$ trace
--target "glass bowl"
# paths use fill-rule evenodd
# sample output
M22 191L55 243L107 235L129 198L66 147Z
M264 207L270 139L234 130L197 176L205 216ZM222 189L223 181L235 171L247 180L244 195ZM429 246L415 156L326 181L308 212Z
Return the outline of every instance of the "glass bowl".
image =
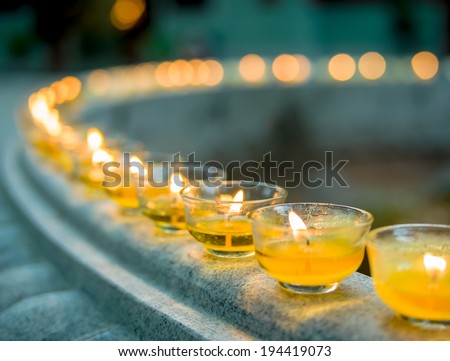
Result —
M217 186L209 185L191 186L184 188L181 192L185 208L187 229L197 241L203 244L207 252L217 257L228 258L234 258L250 256L254 254L254 245L251 227L246 214L255 208L284 202L288 192L280 187L264 183L240 181L226 181Z
M289 203L260 208L250 213L256 250L256 259L264 270L271 276L277 280L284 289L297 293L308 294L328 293L334 291L342 280L357 270L363 261L365 246L365 237L373 221L372 215L366 211L351 207L339 205L320 203Z
M398 314L412 322L424 325L441 324L450 324L450 226L446 225L422 224L405 224L379 228L371 231L368 237L368 252L370 267L376 291L383 302Z

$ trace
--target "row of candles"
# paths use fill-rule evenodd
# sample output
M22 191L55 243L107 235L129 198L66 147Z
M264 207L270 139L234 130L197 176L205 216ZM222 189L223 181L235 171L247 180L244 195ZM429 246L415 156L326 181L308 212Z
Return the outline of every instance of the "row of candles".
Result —
M168 234L189 232L212 256L222 258L240 258L254 255L264 271L277 280L285 290L302 294L318 294L333 292L342 280L357 270L363 259L366 245L376 290L383 301L399 314L413 321L444 324L450 323L450 225L399 225L370 230L373 218L369 212L348 206L318 203L285 203L287 191L280 187L263 183L236 181L226 181L223 170L215 168L214 173L166 166L173 158L171 154L146 152L142 146L122 138L106 138L99 129L85 126L79 123L63 124L58 108L69 111L81 95L82 82L74 77L67 77L31 95L29 102L29 113L24 117L32 121L24 127L24 133L37 152L45 156L72 178L84 182L89 188L104 191L128 214L142 213L154 221L158 232ZM105 166L115 161L115 171L120 177L118 182L105 183Z
M239 59L220 62L214 59L202 60L198 59L186 60L165 61L160 63L146 63L131 67L117 67L110 71L101 69L91 72L87 77L87 84L90 93L96 96L119 96L137 92L153 91L157 89L192 88L204 86L209 87L214 87L222 84L229 85L247 84L256 86L270 83L274 81L286 85L296 85L305 83L312 80L319 83L323 82L374 81L397 82L431 81L437 76L441 67L445 76L450 77L450 69L448 61L440 62L435 54L425 51L419 52L411 57L385 57L377 52L369 51L358 58L344 53L337 54L329 58L319 59L313 61L303 54L282 54L272 59L266 58L256 54L249 54Z

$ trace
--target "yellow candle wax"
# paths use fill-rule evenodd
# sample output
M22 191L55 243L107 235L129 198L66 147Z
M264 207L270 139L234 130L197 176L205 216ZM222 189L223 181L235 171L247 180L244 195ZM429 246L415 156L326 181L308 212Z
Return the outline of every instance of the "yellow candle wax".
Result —
M281 287L288 291L300 294L322 294L332 292L339 286L340 281L349 276L358 269L363 260L365 243L364 237L372 221L372 217L369 213L359 209L345 206L321 203L290 203L282 205L276 205L255 210L250 214L255 240L257 261L268 274L280 282Z
M434 321L450 320L450 274L440 277L432 278L434 277L426 272L418 270L411 269L409 270L398 270L394 272L385 280L379 280L375 279L375 288L380 297L389 306L398 313L408 317L419 319L424 319Z
M104 177L102 169L104 163L113 160L111 155L106 150L102 148L104 144L104 138L102 132L96 128L91 128L87 131L86 138L86 142L81 149L76 150L74 157L77 161L76 168L76 174L81 180L96 186L100 184Z
M143 213L154 221L159 228L164 232L172 233L180 231L183 232L186 230L185 217L183 202L178 192L183 188L176 183L175 176L177 180L184 181L181 175L172 174L168 186L162 187L147 187L144 192L140 192L140 197L144 202Z
M138 209L140 205L139 203L138 192L139 183L145 183L140 182L139 175L139 169L132 165L128 168L128 172L130 177L128 180L124 178L127 176L125 171L127 166L125 164L121 164L117 170L118 173L122 175L122 178L120 184L116 186L107 185L105 189L113 201L114 201L125 211L129 210L133 211ZM133 155L130 160L132 162L137 162L141 164L144 171L144 176L146 173L146 171L141 160L137 156Z
M316 286L337 282L348 276L358 269L361 263L364 255L364 249L360 247L356 248L348 243L345 239L335 239L322 242L317 239L311 239L308 246L305 240L301 241L281 241L266 242L264 246L256 251L256 256L258 261L265 271L280 282L297 285Z
M154 221L158 227L165 231L172 232L178 230L186 230L184 208L182 203L180 203L176 196L168 192L167 188L149 188L144 191L145 195L144 196L147 200L144 206L143 214L147 216Z
M125 187L122 185L115 187L111 187L105 188L112 200L116 202L121 208L126 209L139 209L139 203L137 194L137 190L135 185L130 185L129 187Z
M193 236L195 238L204 245L206 249L217 251L241 252L254 251L252 232L250 223L246 219L230 217L231 218L200 221L194 225L188 226L188 230Z
M448 269L449 260L445 253L445 246L436 247L438 256L424 251L430 248L430 244L443 244L434 241L430 236L428 241L416 242L400 248L397 243L385 245L385 249L377 249L372 245L367 248L371 262L371 266L375 289L382 300L397 313L410 318L433 321L450 321L450 273Z

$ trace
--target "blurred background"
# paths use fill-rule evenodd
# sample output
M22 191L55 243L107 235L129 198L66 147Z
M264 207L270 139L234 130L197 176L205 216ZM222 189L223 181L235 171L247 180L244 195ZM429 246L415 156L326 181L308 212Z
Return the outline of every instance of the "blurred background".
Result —
M164 150L173 150L165 135L170 133L162 128L186 122L193 133L169 134L182 151L197 151L203 160L214 158L222 161L259 159L270 150L276 160L294 160L299 167L308 159L323 161L325 150L333 150L336 163L341 159L350 160L341 173L350 187L299 188L291 191L290 201L323 201L344 203L366 209L375 214L375 226L397 223L417 222L450 223L450 63L447 55L450 50L450 1L397 0L66 0L1 0L0 7L0 94L3 105L2 127L10 124L13 111L41 81L92 69L145 62L213 57L221 60L236 59L236 65L246 54L253 53L266 60L266 72L272 71L272 60L280 54L304 54L309 60L313 74L307 83L288 87L273 85L207 91L198 105L193 94L170 104L166 102L121 105L122 127L138 138ZM382 68L378 75L365 74L363 55L368 52L378 52L374 62L382 60ZM341 53L349 54L356 67L346 76L348 58L330 59ZM111 122L118 115L112 108L97 117ZM123 125L125 117L134 117L130 128ZM247 65L251 70L259 65L247 59ZM147 121L153 123L145 127L135 125ZM230 75L225 67L224 79ZM246 129L242 133L236 124Z
M249 53L271 56L282 53L304 53L311 57L343 52L356 54L374 50L387 54L408 54L425 49L442 56L449 51L449 16L448 1L402 0L143 0L3 0L0 5L0 66L4 69L21 69L62 70L87 69L131 62L180 58L207 57L239 57Z

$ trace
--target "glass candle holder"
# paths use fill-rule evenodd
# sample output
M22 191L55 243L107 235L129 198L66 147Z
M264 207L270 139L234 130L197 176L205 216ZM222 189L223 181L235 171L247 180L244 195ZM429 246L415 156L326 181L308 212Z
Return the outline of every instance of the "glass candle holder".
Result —
M126 150L118 150L113 153L114 162L107 165L104 170L107 174L102 182L102 186L112 200L117 203L123 213L132 215L140 212L140 207L138 195L138 178L143 175L146 170L142 160L147 157L147 153L142 151L140 147L126 146Z
M351 207L331 204L315 203L293 203L266 207L258 209L250 213L255 243L257 260L264 270L279 282L282 288L299 294L318 294L332 292L337 288L341 280L356 271L361 264L363 259L365 246L365 236L371 226L373 219L372 215L366 211Z
M61 130L61 133L58 138L56 142L57 147L59 152L56 161L58 168L63 170L69 177L73 176L75 168L75 160L73 156L74 152L80 147L83 141L82 136L81 130L83 127L78 125L74 126L64 125Z
M154 221L158 229L164 233L186 233L185 215L185 211L180 192L183 187L205 181L215 182L224 179L224 170L217 168L211 168L193 167L182 159L174 161L174 155L166 153L150 153L147 163L145 178L139 176L138 194L140 206L144 215L145 215Z
M187 229L197 241L203 244L207 252L217 257L228 258L248 257L254 254L254 244L250 222L247 217L247 213L258 207L284 202L288 192L280 187L263 183L238 181L226 181L217 186L209 186L203 185L195 187L187 187L180 192L185 205Z
M103 169L103 165L108 162L114 161L118 156L118 150L123 148L126 140L118 137L105 139L101 131L95 128L91 128L86 130L84 135L85 141L81 143L78 147L74 148L72 152L72 156L74 165L74 177L79 179L88 185L94 188L100 188L102 182L105 176Z
M412 322L427 326L435 324L442 325L450 325L450 226L444 225L420 224L406 224L380 228L370 231L368 238L368 253L371 271L376 291L383 302L398 314Z

